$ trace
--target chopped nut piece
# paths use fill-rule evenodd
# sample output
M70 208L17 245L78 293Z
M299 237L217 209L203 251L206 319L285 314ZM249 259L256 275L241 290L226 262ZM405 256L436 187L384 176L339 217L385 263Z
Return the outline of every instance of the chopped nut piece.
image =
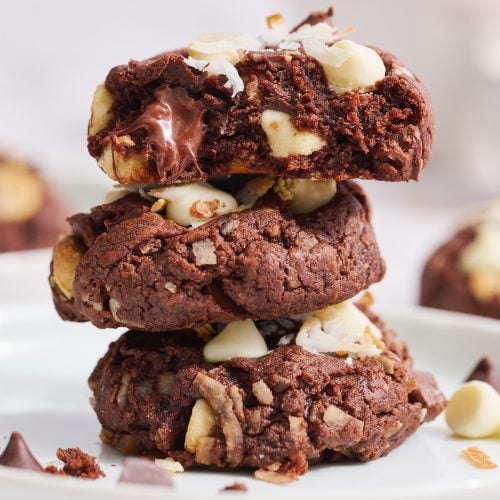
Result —
M167 281L164 286L165 288L166 289L173 294L174 292L175 294L177 290L177 286L176 284L169 281Z
M197 266L208 265L215 265L217 262L216 249L213 241L209 239L198 241L193 243L192 246L193 253L195 257L195 262Z
M469 463L478 468L483 469L494 469L498 467L498 465L492 461L488 455L477 447L468 447L462 451L462 455Z
M396 368L397 361L387 356L383 355L378 357L378 359L384 367L384 369L387 374L394 374L395 366Z
M53 253L52 274L53 281L58 289L67 300L73 298L73 283L77 267L85 251L83 245L74 236L70 235L62 238L55 245Z
M229 388L229 394L233 402L233 406L234 412L237 417L239 421L243 423L245 421L244 408L243 399L240 390L237 386L234 385Z
M290 416L288 417L290 426L290 430L292 434L297 441L301 441L303 442L308 440L307 431L307 425L303 417Z
M193 454L195 453L200 439L204 437L209 437L212 435L216 422L215 416L211 406L205 399L198 399L194 404L185 437L184 448L189 452Z
M287 473L283 473L262 469L257 469L254 474L256 479L275 484L284 484L295 481L299 478L296 474Z
M261 404L267 405L271 405L273 402L273 393L265 382L262 379L252 384L252 391L254 395Z
M282 14L280 13L276 13L267 17L266 18L266 22L268 29L285 28L288 32L288 27Z
M194 381L194 385L203 397L207 400L214 411L217 415L224 435L226 440L226 459L229 466L235 467L240 463L243 457L243 435L241 426L233 410L233 406L232 399L227 395L224 385L208 376L202 373L198 373Z
M212 325L208 323L200 326L194 326L193 329L201 339L207 342L212 338L213 338L216 332L215 331Z
M128 400L128 391L131 379L130 373L124 373L121 380L121 383L116 396L116 404L120 409L124 409L127 404Z
M165 199L160 198L155 202L153 204L150 209L151 212L156 213L160 212L166 208L167 202Z
M172 457L168 457L164 459L155 459L155 464L161 469L170 475L181 472L184 472L184 468L180 462L176 461Z
M199 225L207 222L212 219L234 211L238 209L238 204L236 200L233 196L206 183L202 182L193 182L189 183L160 187L147 191L147 195L166 201L166 217L172 220L178 224L186 227Z
M375 302L375 300L372 293L368 291L367 291L355 302L359 305L367 308L372 306Z
M143 155L135 153L128 153L124 154L114 149L114 139L104 149L102 154L98 161L100 168L111 178L123 184L133 184L140 183L144 176L148 176L148 161Z
M324 414L323 417L324 422L334 429L341 429L347 425L355 427L360 438L362 437L363 433L364 426L364 422L353 417L344 411L337 407L333 405L329 405Z
M216 440L212 437L200 437L196 450L195 457L195 462L203 465L211 465L212 461L211 452Z
M119 452L125 455L133 455L138 453L141 448L140 442L138 440L135 436L127 434L122 434L119 438L118 442L115 446Z
M261 126L265 133L273 156L280 158L285 158L292 154L305 155L307 156L323 148L326 143L323 138L312 132L306 131L299 131L292 123L290 115L281 111L267 109L263 112L261 118Z

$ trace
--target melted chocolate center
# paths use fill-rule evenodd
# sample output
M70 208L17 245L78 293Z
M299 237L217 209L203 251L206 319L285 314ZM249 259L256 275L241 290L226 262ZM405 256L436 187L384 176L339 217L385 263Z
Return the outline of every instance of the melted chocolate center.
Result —
M126 128L115 132L114 135L124 135L133 133L142 129L146 130L149 141L154 149L158 175L163 179L175 180L185 171L190 163L202 174L197 161L197 153L202 141L204 131L203 116L204 108L202 104L190 97L184 88L166 88L156 90L156 99L147 105L143 113Z

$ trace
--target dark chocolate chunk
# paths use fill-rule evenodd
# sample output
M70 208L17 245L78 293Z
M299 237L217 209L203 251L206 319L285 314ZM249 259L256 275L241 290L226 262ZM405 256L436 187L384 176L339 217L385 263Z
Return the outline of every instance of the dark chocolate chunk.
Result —
M43 470L40 464L32 454L21 434L17 432L12 432L8 444L0 456L0 465L10 467L38 471L43 471Z
M423 408L427 410L425 418L426 422L432 420L443 410L446 401L438 386L434 377L431 373L420 371L413 371L412 375L415 382L415 387L410 394L410 400L413 402L420 402Z
M163 471L150 460L143 458L133 457L129 457L125 459L122 473L119 480L120 483L132 483L141 484L160 485L170 487L174 486L172 479Z
M483 357L477 364L467 378L466 382L474 380L477 380L485 382L489 384L493 387L500 393L500 372L493 363L489 357Z

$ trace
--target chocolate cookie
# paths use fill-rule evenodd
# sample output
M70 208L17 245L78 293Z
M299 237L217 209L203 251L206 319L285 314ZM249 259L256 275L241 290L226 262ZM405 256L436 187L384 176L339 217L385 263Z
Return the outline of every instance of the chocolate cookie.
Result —
M132 61L126 65L113 68L95 94L89 127L88 146L90 153L109 176L123 184L167 184L241 173L262 173L290 178L316 178L342 180L356 178L396 181L416 180L429 158L432 144L433 118L428 94L418 78L411 73L392 55L344 40L338 29L324 22L331 12L314 14L290 32L278 15L267 20L270 28L260 40L242 36L202 37L192 42L187 50L168 52L144 61Z
M46 184L35 169L21 161L0 155L0 252L13 251L46 247L53 245L58 236L66 230L64 210L55 199Z
M89 320L100 328L126 326L148 331L168 331L218 321L225 323L245 318L270 319L316 309L348 299L382 278L385 268L378 249L370 222L370 210L363 192L353 183L345 182L338 185L336 194L324 205L307 214L293 214L288 203L275 193L268 192L249 209L225 214L194 228L183 227L157 213L151 212L153 204L136 194L130 194L113 203L95 208L90 214L79 214L69 219L73 232L65 252L56 247L53 261L62 271L53 270L51 280L57 309L64 319ZM60 277L71 268L70 278Z
M490 255L499 255L500 249L495 243L495 238L483 233L488 226L473 224L458 231L453 237L438 248L425 264L421 280L420 303L425 306L500 319L500 271L492 267Z
M281 334L299 329L301 325L296 319L256 323L268 342L269 353L257 358L234 357L227 361L215 364L205 361L203 351L204 341L192 330L153 335L133 331L125 334L111 346L90 377L89 383L94 395L94 407L103 428L100 439L125 453L134 454L145 452L171 456L186 466L206 466L217 470L246 467L258 468L261 478L272 480L280 473L290 476L304 473L309 465L325 461L369 461L384 455L400 444L426 420L431 420L443 410L445 400L431 375L413 371L406 349L393 333L384 329L381 336L386 346L375 356L353 359L340 355L310 352L297 344L299 336L287 344L265 334L266 329ZM379 319L370 317L383 329Z

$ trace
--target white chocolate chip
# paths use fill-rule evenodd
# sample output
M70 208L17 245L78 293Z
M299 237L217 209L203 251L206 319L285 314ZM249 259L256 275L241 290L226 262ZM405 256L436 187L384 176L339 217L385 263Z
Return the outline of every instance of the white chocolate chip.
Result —
M327 307L321 310L314 312L307 316L296 337L296 344L313 353L346 353L355 358L369 356L375 356L381 353L383 346L381 330L350 301L346 301L341 303Z
M166 289L173 294L176 293L177 289L177 285L175 283L168 281L167 281L164 286L165 288Z
M106 88L104 84L99 84L95 91L91 107L91 116L88 129L89 135L94 135L106 127L113 116L111 109L113 102L113 97L109 91Z
M105 194L104 201L105 204L109 204L114 202L124 197L132 191L126 188L117 188L119 189L114 189Z
M252 391L257 400L262 404L267 405L272 405L274 397L272 392L268 385L261 378L260 380L252 384Z
M307 156L323 148L326 143L321 137L314 133L307 131L300 131L296 129L291 120L291 115L280 111L267 109L263 112L261 118L261 126L265 133L272 155L276 157L283 158L287 157L292 154L306 155Z
M185 227L201 225L217 217L234 211L238 209L238 203L235 198L228 193L215 188L209 184L201 182L193 182L191 183L181 184L152 189L147 192L148 196L166 200L166 217Z
M215 246L212 240L208 239L204 239L206 240L196 241L192 245L193 254L195 258L195 262L197 266L206 265L215 265L217 262L217 257L215 251Z
M215 34L213 35L204 35L199 37L191 42L188 47L188 53L191 58L207 61L224 60L234 65L239 62L242 51L255 50L260 49L262 45L260 41L254 38L242 35L232 34Z
M327 424L334 429L341 429L348 425L355 426L361 435L364 427L364 422L350 415L346 412L342 410L334 405L329 405L326 410L323 416L323 421Z
M215 415L209 403L204 399L197 399L192 410L185 437L184 448L189 452L194 454L201 438L212 436L216 421Z
M469 285L474 296L480 301L487 302L500 295L500 224L493 222L484 222L478 226L477 233L473 241L466 246L462 251L459 257L459 267L469 278Z
M230 323L217 335L206 344L203 351L204 358L206 361L214 363L223 362L235 357L257 358L267 354L268 351L266 343L252 320L249 319Z
M357 89L362 92L370 91L378 81L384 78L386 71L385 66L380 56L372 49L349 40L341 40L331 46L327 46L316 38L304 39L303 44L305 52L319 61L323 67L331 89L338 93L344 93Z
M274 187L275 192L283 199L288 201L293 213L298 214L309 213L330 202L335 195L337 190L336 182L332 180L296 179L289 179L279 178Z
M453 433L459 436L470 438L474 438L487 437L496 434L500 429L500 396L494 388L485 382L479 381L472 381L464 384L455 392L449 401L446 411L446 421Z

